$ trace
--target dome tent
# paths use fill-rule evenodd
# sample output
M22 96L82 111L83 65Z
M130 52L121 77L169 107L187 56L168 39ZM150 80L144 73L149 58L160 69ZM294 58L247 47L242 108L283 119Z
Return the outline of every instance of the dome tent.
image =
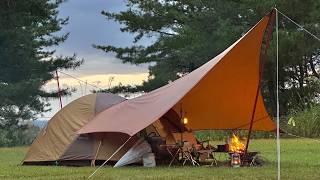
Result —
M58 163L78 165L88 163L93 159L104 160L108 157L108 153L111 153L126 140L126 135L122 133L119 133L115 136L109 133L90 135L78 135L76 132L93 118L98 113L109 108L114 105L126 100L126 99L114 94L106 93L98 93L84 96L77 99L66 106L53 116L48 123L36 137L23 161L24 164L54 164ZM119 154L111 159L113 160L118 160L133 144L136 139L131 139L133 140L127 144ZM107 138L111 136L113 138ZM98 153L98 148L100 149Z
M96 161L104 161L110 157L112 153L126 141L128 135L118 132L98 133L79 135L76 132L84 126L99 113L109 108L126 100L126 99L117 95L108 93L98 93L84 96L75 100L63 108L50 119L46 127L44 127L33 142L28 151L23 162L24 165L48 165L52 164L73 165L79 166L84 165L94 165ZM179 116L171 111L170 110L167 114L151 125L145 128L144 130L148 135L153 133L157 136L163 137L169 142L174 142L173 136L170 132L175 130L171 127L170 122L177 124ZM129 149L135 145L139 138L135 136L114 156L109 161L118 161Z

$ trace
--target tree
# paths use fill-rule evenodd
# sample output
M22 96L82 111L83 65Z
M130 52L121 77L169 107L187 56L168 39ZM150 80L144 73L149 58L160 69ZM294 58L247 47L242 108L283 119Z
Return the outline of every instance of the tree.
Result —
M279 38L280 80L280 104L281 114L286 115L296 111L302 111L310 108L319 102L320 88L320 43L313 37L279 13L280 18L279 21ZM277 1L278 8L288 16L301 24L302 26L318 36L320 35L320 28L319 24L320 20L320 14L318 13L320 9L320 1L313 0L301 1ZM266 64L264 89L268 98L265 99L271 109L275 109L276 104L275 91L276 87L275 78L275 52L275 37L271 43L271 47L269 51L269 57Z
M115 87L120 90L131 90L150 91L166 84L197 68L218 54L239 38L275 5L299 22L304 22L304 25L315 33L319 33L319 1L314 0L300 1L270 0L266 1L240 0L217 1L205 0L200 1L184 0L167 0L163 1L157 0L146 1L142 0L128 0L127 10L117 13L103 11L102 14L108 19L118 22L123 25L121 31L136 34L132 47L117 47L110 45L93 45L98 49L108 52L114 52L122 62L136 64L153 62L155 65L150 66L149 71L150 75L148 80L141 86L129 88L125 87ZM308 37L300 29L293 25L287 20L281 18L281 61L281 92L282 100L281 104L285 114L292 108L304 108L309 104L315 102L315 97L320 94L317 90L319 83L319 49L315 42L307 43L293 51L294 47L289 48L288 43L295 47ZM274 43L272 41L268 59L265 66L263 92L270 110L275 109L275 66L274 61L275 53ZM151 36L155 39L151 45L143 46L137 44L141 38ZM291 76L300 79L300 81L292 78ZM303 101L297 100L298 95Z
M0 101L0 128L11 129L7 136L10 136L10 132L13 134L15 130L22 127L21 122L33 119L37 115L48 110L48 103L45 101L49 98L54 98L58 96L56 91L47 92L42 89L43 85L54 78L54 74L57 69L67 69L79 67L83 60L78 60L75 55L71 57L56 56L54 47L65 41L69 34L63 34L59 33L63 25L67 24L68 18L64 19L58 18L58 6L64 1L60 0L2 0L0 3ZM63 95L70 93L69 89L63 89L61 93Z

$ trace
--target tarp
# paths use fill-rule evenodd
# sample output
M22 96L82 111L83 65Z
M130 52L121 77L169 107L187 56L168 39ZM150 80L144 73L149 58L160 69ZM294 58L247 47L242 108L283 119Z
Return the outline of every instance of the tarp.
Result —
M114 106L100 113L91 121L78 131L79 134L102 132L121 132L132 136L144 128L156 121L172 108L177 112L183 111L184 116L188 118L188 128L193 130L208 129L249 129L252 116L255 108L252 130L270 131L275 129L275 124L270 118L265 108L262 96L259 89L260 75L261 55L264 50L263 43L265 32L272 18L272 12L261 20L241 38L220 54L202 66L185 76L167 85L139 97L128 100ZM259 93L257 103L255 103L257 92Z

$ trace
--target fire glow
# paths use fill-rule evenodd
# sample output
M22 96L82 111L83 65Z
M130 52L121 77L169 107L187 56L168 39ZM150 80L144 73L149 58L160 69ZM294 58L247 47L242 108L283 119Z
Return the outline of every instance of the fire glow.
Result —
M233 133L231 140L229 144L229 151L236 153L243 153L245 149L245 147L244 143L241 142L239 138L240 137L238 137L234 134Z

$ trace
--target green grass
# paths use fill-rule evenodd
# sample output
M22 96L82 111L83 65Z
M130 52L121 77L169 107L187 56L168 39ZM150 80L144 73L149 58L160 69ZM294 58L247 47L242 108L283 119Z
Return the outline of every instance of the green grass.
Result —
M179 179L183 180L188 179L210 179L214 180L227 179L276 179L276 146L274 140L252 140L250 149L260 151L262 156L268 161L263 167L240 168L220 167L176 167L172 168L164 167L149 168L137 167L129 167L115 168L107 167L102 169L95 175L93 179L175 179ZM23 147L15 148L0 148L0 179L87 179L88 175L93 172L94 168L88 167L70 167L48 166L20 166L19 163L23 158L27 149ZM312 140L304 139L284 139L281 141L282 171L282 179L295 179L299 180L304 179L320 179L320 143Z

